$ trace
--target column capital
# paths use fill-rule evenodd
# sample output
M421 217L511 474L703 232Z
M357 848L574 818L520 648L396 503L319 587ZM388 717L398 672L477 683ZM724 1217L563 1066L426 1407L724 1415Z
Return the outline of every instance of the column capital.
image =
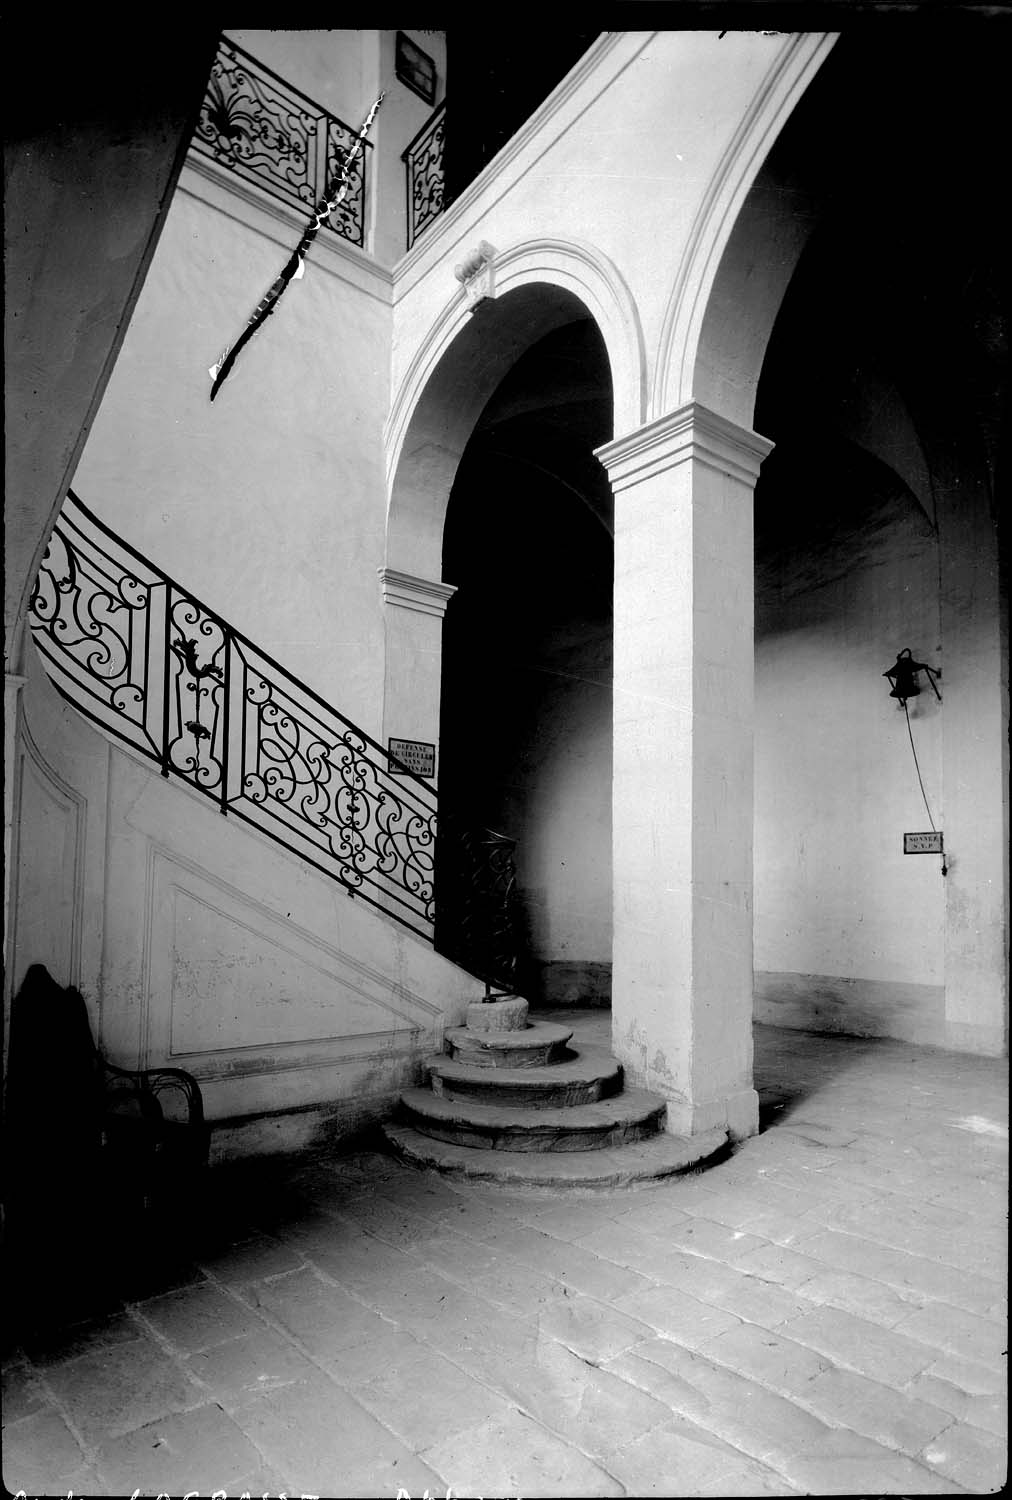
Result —
M389 606L394 606L442 618L450 599L457 590L455 586L411 575L395 569L384 567L377 570L380 578L384 603Z
M740 480L750 486L754 485L762 462L774 446L772 441L712 411L698 402L690 401L679 408L595 450L595 454L605 467L616 493L687 461L695 461Z

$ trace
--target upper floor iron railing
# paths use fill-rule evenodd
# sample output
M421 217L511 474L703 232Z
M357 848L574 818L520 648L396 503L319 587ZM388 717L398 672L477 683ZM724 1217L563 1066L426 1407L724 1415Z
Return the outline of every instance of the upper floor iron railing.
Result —
M58 518L30 600L29 619L36 645L58 691L84 715L176 779L213 801L221 812L252 825L412 931L433 942L436 916L437 790L105 526L71 492ZM514 843L449 817L439 832L438 867L445 890L435 942L440 951L493 986L509 988L516 969Z
M326 195L358 133L236 45L223 39L219 44L193 140L193 148L291 205L310 212ZM367 156L372 147L370 142L355 160L350 176L350 190L327 222L332 230L355 245L364 246Z
M418 237L442 212L446 203L444 151L446 112L445 99L435 110L401 155L406 167L407 203L407 248L410 249Z

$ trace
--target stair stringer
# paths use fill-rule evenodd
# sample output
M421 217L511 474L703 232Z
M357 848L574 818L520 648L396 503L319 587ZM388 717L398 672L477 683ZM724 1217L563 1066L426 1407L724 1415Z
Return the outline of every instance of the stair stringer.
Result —
M419 938L250 826L222 816L212 802L152 769L140 756L103 735L57 693L34 650L29 648L21 738L48 767L55 786L73 791L77 803L72 905L85 940L77 946L84 956L65 981L80 984L92 1008L93 1027L109 1059L125 1066L179 1066L198 1077L218 1140L277 1147L306 1144L325 1124L330 1132L389 1115L400 1089L421 1079L423 1059L442 1048L443 1029L462 1023L467 1005L484 993L480 983ZM11 972L15 986L32 961L47 962L53 941L35 879L34 910L25 907L33 886L32 851L51 847L40 824L48 815L24 803L19 811L19 863Z

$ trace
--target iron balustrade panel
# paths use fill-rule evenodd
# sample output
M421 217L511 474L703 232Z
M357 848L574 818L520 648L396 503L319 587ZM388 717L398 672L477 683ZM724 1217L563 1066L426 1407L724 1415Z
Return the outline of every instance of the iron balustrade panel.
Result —
M519 950L518 898L515 859L516 841L445 812L441 813L437 864L438 900L434 943L439 952L483 979L487 985L511 993L515 992L518 976Z
M417 238L443 211L445 205L445 177L444 152L446 105L445 100L436 110L406 149L402 158L406 165L407 201L407 248L410 249Z
M83 714L148 757L161 758L161 687L160 648L156 638L164 612L165 585L160 575L111 537L89 527L87 512L68 504L55 525L30 599L28 617L35 644L55 685Z
M228 641L228 628L189 595L174 586L170 588L166 622L165 681L166 710L164 724L163 769L188 781L197 790L219 798L225 781L228 747L225 734L225 670Z
M287 203L309 212L322 200L343 165L343 157L358 133L286 82L235 44L222 40L214 62L192 143L200 152ZM348 197L328 222L333 232L359 246L364 244L365 164L370 142L354 163Z
M223 42L217 53L196 128L194 145L240 175L266 186L285 199L295 201L310 209L314 206L316 182L316 140L321 111L307 106L308 102L234 46Z
M244 640L236 640L241 669L243 711L241 739L242 770L240 795L231 799L228 808L335 876L350 894L364 898L429 938L434 912L434 856L436 832L436 794L430 786L409 774L391 775L388 756L376 742L310 693ZM240 695L233 685L233 704Z

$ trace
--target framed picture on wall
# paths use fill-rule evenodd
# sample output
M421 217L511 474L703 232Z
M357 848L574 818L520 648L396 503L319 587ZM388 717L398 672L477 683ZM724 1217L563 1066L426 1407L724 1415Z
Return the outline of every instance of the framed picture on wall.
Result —
M395 67L396 77L403 82L430 105L435 104L436 90L436 68L434 60L418 46L402 31L398 30L396 36Z

